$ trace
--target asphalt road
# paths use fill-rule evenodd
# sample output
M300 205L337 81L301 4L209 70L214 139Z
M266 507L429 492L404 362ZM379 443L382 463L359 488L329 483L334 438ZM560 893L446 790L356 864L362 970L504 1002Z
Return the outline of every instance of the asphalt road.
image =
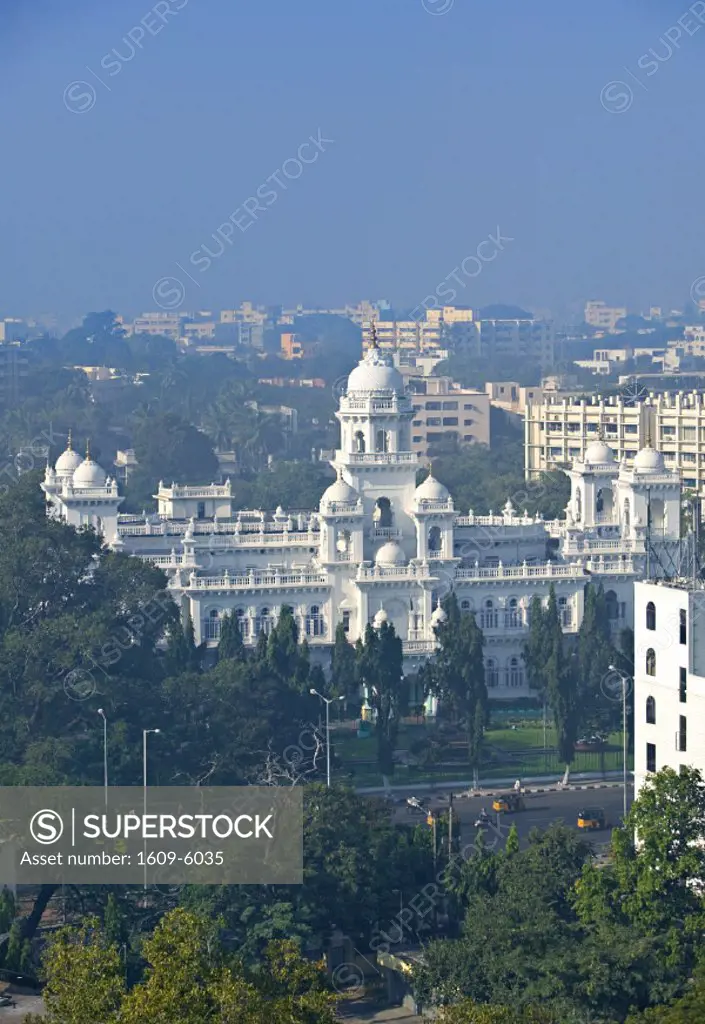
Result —
M487 844L502 845L512 824L516 823L520 839L524 846L532 828L546 829L552 822L561 820L577 832L577 812L586 807L602 808L606 813L607 826L604 830L581 834L591 842L597 852L610 842L611 828L620 825L623 813L623 792L621 786L612 786L604 789L560 791L525 795L526 811L510 814L500 814L499 818L492 810L492 797L455 798L453 805L454 811L461 823L461 841L465 843L472 842L477 834L473 824L483 806L492 818L494 828L485 829ZM394 821L411 824L416 821L423 821L424 815L398 803L394 813ZM448 808L448 796L419 797L426 808L442 812ZM628 806L633 798L633 787L629 786Z

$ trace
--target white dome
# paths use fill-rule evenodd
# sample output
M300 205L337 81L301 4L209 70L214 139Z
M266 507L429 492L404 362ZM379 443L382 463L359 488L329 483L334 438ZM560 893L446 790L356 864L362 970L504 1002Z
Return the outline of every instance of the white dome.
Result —
M599 440L595 440L588 445L585 452L584 461L585 464L596 465L613 464L615 461L614 451L603 441Z
M415 490L415 498L418 500L441 501L447 501L449 497L449 492L445 486L433 477L431 471L427 477Z
M374 617L373 622L374 627L378 628L384 623L388 622L388 616L385 610L382 608L376 613Z
M371 347L355 369L350 373L347 384L347 392L362 392L391 391L403 395L405 390L404 381L401 374L376 347Z
M102 468L88 456L80 464L74 473L73 478L73 486L80 489L103 487L106 483L106 475Z
M326 489L321 498L321 502L357 502L359 498L358 492L345 481L342 477L338 477L338 479Z
M665 462L662 454L650 447L645 447L639 451L634 460L633 467L640 472L662 473L666 472Z
M431 620L431 624L434 626L442 624L447 621L447 614L440 605L432 612Z
M67 448L59 457L55 465L55 471L60 476L72 476L75 471L83 460L79 454L72 449L70 439Z
M378 551L375 557L376 564L384 566L397 566L406 564L406 557L402 548L395 542L391 541L384 544Z

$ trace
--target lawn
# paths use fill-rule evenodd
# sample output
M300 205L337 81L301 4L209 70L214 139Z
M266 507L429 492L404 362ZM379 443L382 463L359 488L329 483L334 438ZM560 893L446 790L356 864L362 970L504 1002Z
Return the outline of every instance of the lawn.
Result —
M553 724L547 723L544 748L544 730L542 720L529 720L488 730L485 736L485 750L480 776L483 780L513 776L521 778L546 774L561 776L566 765L559 761L555 748L556 736ZM352 773L351 781L357 786L382 785L382 779L376 767L376 742L374 737L357 738L355 731L345 729L333 731L332 741L336 755L342 762L342 767L333 773L341 779ZM471 779L472 772L466 762L458 759L457 764L439 764L437 768L397 766L394 777L395 784ZM613 733L604 751L576 752L571 773L614 771L622 767L622 733ZM400 729L397 750L406 751L417 741L435 734L437 726L404 724ZM452 751L442 761L455 760L462 743L461 734L452 743Z

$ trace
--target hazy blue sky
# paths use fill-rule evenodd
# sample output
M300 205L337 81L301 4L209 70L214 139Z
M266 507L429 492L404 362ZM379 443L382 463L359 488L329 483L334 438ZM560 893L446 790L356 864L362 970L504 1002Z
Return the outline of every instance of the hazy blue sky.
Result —
M705 40L705 3L631 0L356 0L33 0L1 0L0 15L2 107L0 113L3 173L0 313L74 313L110 307L126 313L155 308L154 282L175 276L184 284L183 309L226 307L247 298L260 302L335 304L367 296L413 306L434 290L499 227L506 239L496 257L456 285L459 303L511 301L564 315L590 296L638 307L684 303L693 280L705 274L703 207ZM225 251L206 269L203 245L216 254L223 245L211 236L227 221L233 232ZM300 145L319 132L333 143L303 151L314 163L296 164ZM262 208L253 222L240 207L260 189ZM160 292L166 306L172 301L169 281Z

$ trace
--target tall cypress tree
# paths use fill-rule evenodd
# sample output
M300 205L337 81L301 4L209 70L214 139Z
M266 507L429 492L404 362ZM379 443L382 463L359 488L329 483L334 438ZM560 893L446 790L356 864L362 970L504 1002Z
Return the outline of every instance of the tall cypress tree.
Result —
M444 701L457 722L465 728L470 766L475 770L479 767L488 703L483 656L484 636L477 624L473 613L461 613L456 597L452 592L442 603L447 619L435 629L440 646L424 673L424 681L427 687Z
M336 626L335 639L331 657L330 676L330 685L331 693L335 696L343 695L347 696L356 694L358 690L355 669L355 648L348 641L342 621Z
M602 585L588 584L585 589L584 612L579 632L576 655L577 663L577 693L579 725L583 731L609 731L615 712L619 706L605 696L603 682L610 672L609 666L617 660L617 652L612 642L607 604Z
M224 616L221 623L221 629L218 647L218 661L229 660L241 661L245 660L246 652L237 617L232 610Z
M402 643L391 624L383 623L378 631L368 624L365 632L364 643L357 644L357 675L360 683L367 687L370 703L376 712L375 730L377 738L378 764L382 774L392 774L394 769L393 756L401 717L405 712L408 699L408 689L403 674L403 660Z
M566 657L563 646L563 637L554 586L550 588L548 603L543 615L543 632L546 657L545 671L547 699L553 714L557 735L557 741L559 756L566 764L566 776L575 756L575 743L577 738L578 720L577 681L574 667L577 659Z

